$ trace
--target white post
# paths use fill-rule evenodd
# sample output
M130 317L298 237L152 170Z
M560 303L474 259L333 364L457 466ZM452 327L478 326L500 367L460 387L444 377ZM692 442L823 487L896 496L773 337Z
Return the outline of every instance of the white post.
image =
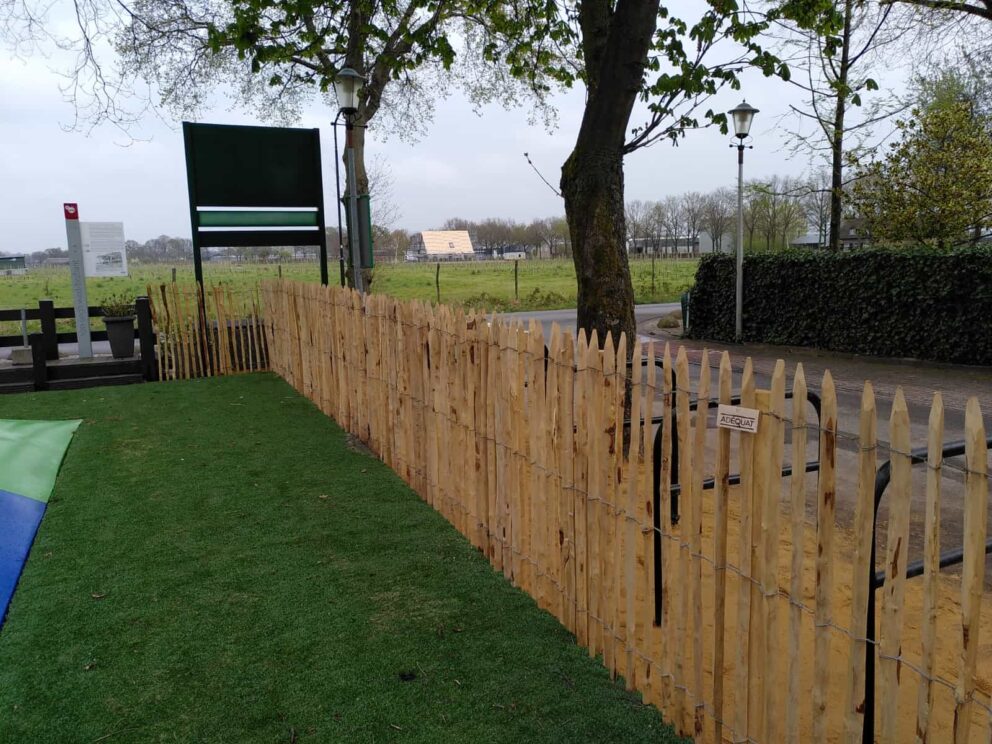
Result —
M743 209L743 163L744 147L742 142L738 147L738 161L739 165L738 184L738 213L736 259L736 292L735 315L735 338L738 343L742 341L743 278L743 254L744 250L743 239L744 232Z
M69 254L71 279L72 283L78 350L80 359L93 357L89 320L89 312L86 288L81 233L77 203L64 203L64 215L66 223L67 245Z

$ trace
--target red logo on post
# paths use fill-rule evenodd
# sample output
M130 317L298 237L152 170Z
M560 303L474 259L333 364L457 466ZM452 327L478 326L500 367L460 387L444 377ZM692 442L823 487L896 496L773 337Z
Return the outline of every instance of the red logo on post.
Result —
M63 203L64 212L65 220L79 220L78 207L76 203Z

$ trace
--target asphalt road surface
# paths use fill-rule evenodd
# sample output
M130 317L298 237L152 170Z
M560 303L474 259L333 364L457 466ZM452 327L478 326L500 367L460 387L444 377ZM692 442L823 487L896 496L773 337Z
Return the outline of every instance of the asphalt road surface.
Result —
M529 311L504 314L500 316L508 319L528 321L533 318L541 322L544 330L545 338L549 338L552 324L557 322L562 329L574 331L576 324L576 309L566 309L564 310L536 311ZM674 310L680 309L680 303L662 303L658 304L647 304L634 306L637 325L658 318Z

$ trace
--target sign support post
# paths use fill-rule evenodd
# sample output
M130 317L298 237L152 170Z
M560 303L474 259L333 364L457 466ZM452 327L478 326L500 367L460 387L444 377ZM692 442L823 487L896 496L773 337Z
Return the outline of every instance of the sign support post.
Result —
M67 244L69 254L71 279L72 283L78 350L80 359L93 357L89 320L89 311L85 281L84 263L81 232L78 207L77 203L63 203L66 224Z

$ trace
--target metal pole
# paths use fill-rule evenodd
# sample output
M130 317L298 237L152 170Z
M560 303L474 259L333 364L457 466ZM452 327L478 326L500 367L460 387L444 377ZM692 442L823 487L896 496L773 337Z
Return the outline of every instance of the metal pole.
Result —
M743 258L744 246L743 241L744 231L743 208L743 171L744 147L743 139L738 146L738 163L739 167L738 180L738 211L736 265L736 292L735 315L735 338L737 342L742 342L743 308Z
M343 288L346 284L346 278L345 259L343 243L342 215L341 210L342 206L340 184L340 158L337 133L338 120L341 115L340 110L332 124L334 136L335 168L338 227L339 251L340 283Z
M354 151L352 144L353 125L349 118L346 125L346 142L345 149L347 173L349 220L349 243L354 287L360 294L364 292L359 241L357 181Z

